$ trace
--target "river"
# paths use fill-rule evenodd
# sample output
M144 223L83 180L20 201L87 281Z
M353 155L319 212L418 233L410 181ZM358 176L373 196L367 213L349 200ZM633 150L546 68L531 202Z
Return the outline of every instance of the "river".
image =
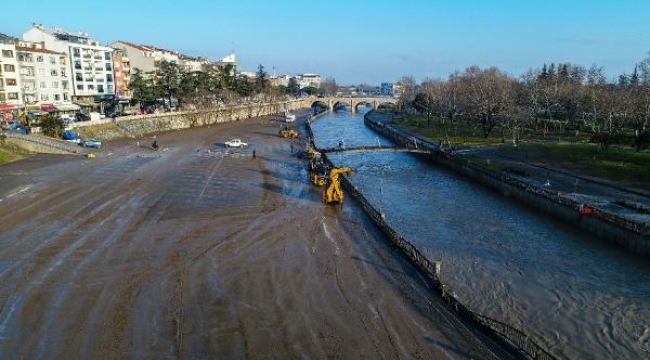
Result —
M350 166L357 171L349 178L373 204L385 214L387 223L433 260L442 260L441 280L450 287L461 301L479 313L507 323L522 330L554 354L574 359L650 359L650 264L647 260L548 217L482 186L408 153L385 151L343 152L330 157L337 166ZM317 147L332 148L342 139L346 146L386 145L391 143L363 125L363 114L353 115L349 112L337 112L318 118L312 125Z

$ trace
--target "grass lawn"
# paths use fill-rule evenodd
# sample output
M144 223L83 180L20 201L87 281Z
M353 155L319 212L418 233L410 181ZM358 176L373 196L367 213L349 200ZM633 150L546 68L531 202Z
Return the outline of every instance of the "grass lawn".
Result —
M441 125L437 119L432 118L428 128L426 118L418 117L407 117L402 120L394 121L394 125L440 142L447 138L455 148L492 147L498 145L498 153L521 161L539 163L585 176L600 178L611 181L631 184L650 191L650 152L636 152L631 146L613 145L602 151L597 144L589 143L590 134L584 131L561 136L556 133L543 133L529 129L523 129L521 142L517 148L507 144L509 139L502 137L500 128L496 128L486 140L480 128L468 127L464 121L451 124ZM481 161L480 154L474 154L467 158L495 170L504 170L505 166L494 161L490 162Z

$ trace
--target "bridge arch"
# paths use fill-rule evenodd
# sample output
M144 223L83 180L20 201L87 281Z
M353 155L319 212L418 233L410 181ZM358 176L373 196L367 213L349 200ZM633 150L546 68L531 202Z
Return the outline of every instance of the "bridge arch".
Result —
M396 99L389 97L357 97L325 97L316 99L312 98L305 99L304 106L310 106L313 110L317 108L320 109L325 109L328 111L336 111L340 106L344 105L350 107L351 111L354 113L358 112L359 108L362 106L372 107L373 109L386 108L396 105Z

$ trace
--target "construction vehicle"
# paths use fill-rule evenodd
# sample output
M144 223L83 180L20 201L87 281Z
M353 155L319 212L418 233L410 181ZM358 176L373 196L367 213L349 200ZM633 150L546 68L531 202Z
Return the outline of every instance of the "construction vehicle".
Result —
M335 167L330 170L326 188L323 192L323 202L327 204L338 203L342 203L344 195L340 187L339 176L344 173L349 175L352 173L352 169L349 167L343 167L337 168Z
M284 138L297 138L299 137L299 133L296 131L292 129L291 129L287 126L284 127L284 128L279 131L279 135Z
M323 162L320 156L311 158L309 164L310 171L309 169L309 174L311 182L316 186L323 187L326 185L328 177L327 176L328 168L327 164Z
M306 155L308 159L312 159L313 158L316 156L320 157L321 153L317 151L311 146L309 146L306 152Z

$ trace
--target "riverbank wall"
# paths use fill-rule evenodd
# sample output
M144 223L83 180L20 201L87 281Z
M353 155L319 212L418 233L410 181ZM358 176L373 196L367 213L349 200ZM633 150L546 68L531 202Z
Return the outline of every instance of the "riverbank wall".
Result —
M585 204L574 200L562 193L532 186L510 176L506 172L493 170L483 167L450 152L441 151L439 144L388 124L394 115L371 112L364 116L364 121L366 125L400 145L406 147L417 148L428 152L431 161L489 187L509 197L522 202L579 228L602 239L616 243L636 253L644 255L650 255L650 227L646 224L638 222L596 207L589 207L593 210L588 215L581 211Z
M185 129L196 127L207 126L282 113L285 109L292 110L302 109L305 103L301 100L285 101L267 103L258 103L230 106L222 106L206 109L182 111L126 116L113 119L109 118L85 122L74 123L73 132L78 133L83 137L94 137L104 140L111 140L123 138L141 138L148 135L162 132Z

